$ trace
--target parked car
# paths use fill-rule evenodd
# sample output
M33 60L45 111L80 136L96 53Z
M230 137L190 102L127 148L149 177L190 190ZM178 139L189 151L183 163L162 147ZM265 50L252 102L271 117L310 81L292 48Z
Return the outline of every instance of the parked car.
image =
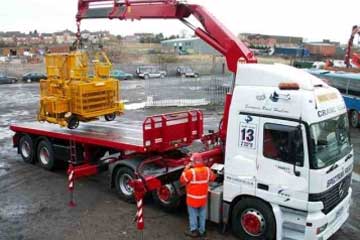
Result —
M111 73L111 77L119 80L128 80L133 78L133 74L127 73L121 70L113 70Z
M4 72L0 72L0 84L7 84L16 83L17 81L18 80L14 77L9 76L5 73Z
M31 73L27 73L23 75L22 80L26 82L38 82L42 79L47 79L47 76L45 74L41 73L33 72L29 72Z
M179 66L177 69L177 74L178 76L187 77L195 77L195 78L199 77L199 73L195 72L191 67L187 66Z
M142 66L137 68L136 73L139 78L147 79L150 78L163 78L167 76L167 72L165 71L160 70L156 67L148 66Z

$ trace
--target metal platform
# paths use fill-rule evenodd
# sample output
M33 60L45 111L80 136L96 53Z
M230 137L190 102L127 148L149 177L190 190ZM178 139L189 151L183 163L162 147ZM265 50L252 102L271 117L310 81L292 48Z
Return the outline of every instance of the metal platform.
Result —
M142 126L136 126L120 123L110 125L105 122L81 123L79 127L76 129L71 130L66 128L62 128L55 124L35 122L28 122L30 123L12 124L9 128L15 132L32 134L56 138L66 140L72 140L77 142L112 148L120 150L130 150L140 152L147 152L144 148Z
M203 116L201 112L197 110L191 111L165 114L148 117L144 120L142 124L137 125L137 123L129 124L118 122L102 122L100 121L88 123L81 123L77 129L72 129L62 128L55 124L34 122L14 124L10 125L10 129L15 132L21 134L31 134L37 136L41 136L86 144L126 151L147 152L154 151L163 152L189 145L195 140L201 138L203 134Z

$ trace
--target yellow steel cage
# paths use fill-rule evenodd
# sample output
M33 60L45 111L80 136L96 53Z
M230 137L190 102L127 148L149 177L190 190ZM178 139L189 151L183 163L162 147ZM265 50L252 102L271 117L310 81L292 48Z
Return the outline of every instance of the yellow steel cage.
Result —
M47 80L41 80L40 85L40 108L38 114L38 120L59 124L71 128L75 128L79 125L79 121L90 121L96 119L101 116L105 116L105 120L112 120L124 111L124 106L119 97L119 81L115 79L110 78L111 63L104 52L96 54L94 62L94 77L90 78L88 75L88 56L86 52L82 51L76 51L76 52L56 54L48 54L46 57L46 67L48 78Z

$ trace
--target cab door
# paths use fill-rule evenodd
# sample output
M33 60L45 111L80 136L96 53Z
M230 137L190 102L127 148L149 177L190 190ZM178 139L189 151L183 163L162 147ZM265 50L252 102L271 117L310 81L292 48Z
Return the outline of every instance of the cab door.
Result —
M288 206L293 208L306 210L307 206L309 183L309 176L308 155L306 135L306 129L304 125L295 121L281 120L269 118L260 118L260 124L259 145L257 163L257 183L256 194L261 197L271 202L284 206Z

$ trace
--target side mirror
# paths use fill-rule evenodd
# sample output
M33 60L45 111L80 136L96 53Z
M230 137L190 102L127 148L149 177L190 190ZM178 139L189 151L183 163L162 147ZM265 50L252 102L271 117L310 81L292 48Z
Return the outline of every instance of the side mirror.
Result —
M293 169L294 175L298 177L301 176L301 172L296 170L296 162L293 166Z

